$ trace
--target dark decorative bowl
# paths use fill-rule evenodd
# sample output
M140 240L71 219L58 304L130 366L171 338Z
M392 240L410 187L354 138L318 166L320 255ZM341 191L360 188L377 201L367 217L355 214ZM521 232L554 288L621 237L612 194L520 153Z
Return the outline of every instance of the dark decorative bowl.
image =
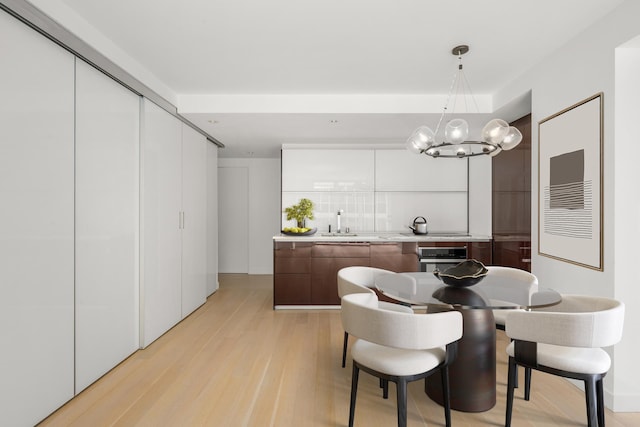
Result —
M447 285L457 287L466 287L474 285L480 282L489 272L483 264L475 260L467 260L447 269L442 272L434 272L435 275Z

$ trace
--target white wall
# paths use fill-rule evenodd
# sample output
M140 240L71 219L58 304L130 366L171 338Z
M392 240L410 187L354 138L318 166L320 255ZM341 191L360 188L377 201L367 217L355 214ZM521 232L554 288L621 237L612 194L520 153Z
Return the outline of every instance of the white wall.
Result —
M619 104L616 98L618 83L616 79L616 48L640 34L637 19L640 14L640 2L627 1L609 15L589 28L572 41L505 88L496 97L497 105L532 90L532 206L532 272L538 276L541 285L554 288L564 293L576 293L620 298L628 307L625 323L625 331L622 342L611 350L614 363L612 370L605 380L605 399L607 406L617 411L640 411L640 373L633 359L640 350L640 322L635 305L640 295L637 278L635 245L640 237L638 192L634 184L640 181L640 170L637 166L637 152L638 90L636 81L638 75L637 54L619 52L619 66L624 66L626 70L617 72L622 82L635 88ZM597 271L538 255L538 208L536 195L538 188L538 128L535 123L598 92L604 92L604 271Z
M218 158L218 168L246 168L248 175L248 192L239 188L232 182L220 183L219 190L220 235L219 248L220 256L219 272L231 272L222 257L224 251L240 252L247 257L248 263L245 271L232 271L236 273L261 274L273 274L273 236L280 232L280 159L270 159L254 158L240 159ZM246 227L247 239L237 239L232 236L224 237L222 232L227 226L222 219L230 214L243 217L242 222ZM247 197L248 207L246 212L228 212L229 207L221 202L229 197ZM244 249L238 251L239 246Z
M640 116L640 80L640 44L636 43L634 48L620 48L616 50L615 91L615 118L614 131L615 135L614 206L610 214L614 221L615 280L614 297L627 303L625 339L615 348L613 378L616 396L620 395L618 407L622 410L640 410L638 383L640 376L635 368L639 346L637 338L640 333L640 311L635 308L635 303L639 300L637 264L637 252L633 246L640 234L640 200L638 189L640 174L637 166L638 158L629 154L637 151L638 145L637 121Z

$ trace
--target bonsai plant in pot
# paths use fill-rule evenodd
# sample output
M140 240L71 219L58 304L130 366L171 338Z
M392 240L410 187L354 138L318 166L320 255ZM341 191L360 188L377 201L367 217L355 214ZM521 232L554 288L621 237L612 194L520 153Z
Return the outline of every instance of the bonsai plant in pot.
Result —
M296 220L296 227L287 227L283 228L283 232L297 234L313 234L317 229L313 229L307 228L305 223L306 219L314 219L313 211L314 203L310 200L306 198L302 198L299 203L291 206L284 209L284 213L286 213L286 220Z

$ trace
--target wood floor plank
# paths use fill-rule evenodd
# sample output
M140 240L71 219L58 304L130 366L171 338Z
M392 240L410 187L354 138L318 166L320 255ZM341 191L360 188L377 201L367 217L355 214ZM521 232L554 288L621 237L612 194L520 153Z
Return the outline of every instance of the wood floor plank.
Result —
M347 426L352 365L349 359L345 369L341 365L343 331L338 310L272 310L272 276L220 275L220 288L203 306L148 347L135 353L41 423L41 427L58 426L246 426L253 427L276 426ZM516 391L513 425L519 427L586 426L586 414L583 392L562 378L534 372L531 402L523 401L521 389ZM356 411L356 426L396 426L395 386L390 384L389 399L384 400L377 379L361 372ZM507 363L504 350L509 342L503 332L499 332L497 346L497 403L490 411L476 413L452 412L453 426L504 426ZM444 410L425 395L422 381L409 384L408 407L408 426L444 426ZM607 410L607 424L612 427L628 427L640 425L640 413L614 413ZM520 380L524 385L524 377L521 369Z

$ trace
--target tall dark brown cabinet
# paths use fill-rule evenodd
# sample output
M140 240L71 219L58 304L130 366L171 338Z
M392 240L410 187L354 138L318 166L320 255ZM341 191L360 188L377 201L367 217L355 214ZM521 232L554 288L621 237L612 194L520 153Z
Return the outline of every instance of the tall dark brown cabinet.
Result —
M493 264L518 268L531 271L531 121L531 115L527 115L511 123L520 130L523 136L522 142L512 150L503 152L492 158L492 224L494 240L493 253Z

